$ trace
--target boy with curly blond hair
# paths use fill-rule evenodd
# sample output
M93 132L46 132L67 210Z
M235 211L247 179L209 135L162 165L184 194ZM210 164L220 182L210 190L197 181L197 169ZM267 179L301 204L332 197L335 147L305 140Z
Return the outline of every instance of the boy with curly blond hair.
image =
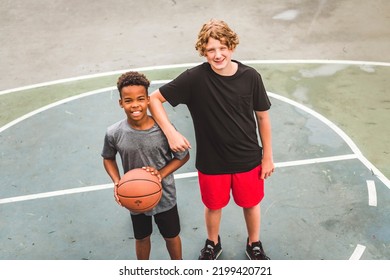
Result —
M216 260L222 251L221 240L219 232L223 209L229 202L231 192L235 203L243 209L248 236L246 242L245 252L249 259L262 260L269 259L264 252L260 238L260 203L264 196L264 179L268 178L274 171L271 140L271 126L268 111L271 105L260 75L256 70L231 58L239 42L238 36L224 21L212 19L201 27L195 47L201 56L206 57L206 62L185 71L176 78L151 94L150 109L152 114L168 139L172 151L183 151L191 147L189 141L172 126L162 105L166 100L173 106L180 104L187 105L193 120L197 147L196 154L196 167L198 171L200 191L205 208L204 212L207 234L205 245L200 253L199 260ZM261 147L256 133L259 132Z

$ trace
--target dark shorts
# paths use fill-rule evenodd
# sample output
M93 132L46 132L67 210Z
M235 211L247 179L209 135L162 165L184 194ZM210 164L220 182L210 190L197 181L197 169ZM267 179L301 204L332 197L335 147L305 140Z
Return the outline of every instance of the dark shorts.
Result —
M180 223L177 206L176 204L173 208L164 212L154 215L154 220L161 234L165 238L172 238L177 236L180 232ZM144 214L140 214L136 215L130 214L131 216L134 234L135 239L142 239L152 234L153 230L152 220L152 216L147 216Z
M257 205L264 198L264 180L260 178L261 172L261 166L257 166L257 167L247 172L228 174L224 174L210 175L202 173L198 170L198 176L202 200L205 206L210 209L215 210L221 209L227 205L230 199L230 191L237 205L247 209Z

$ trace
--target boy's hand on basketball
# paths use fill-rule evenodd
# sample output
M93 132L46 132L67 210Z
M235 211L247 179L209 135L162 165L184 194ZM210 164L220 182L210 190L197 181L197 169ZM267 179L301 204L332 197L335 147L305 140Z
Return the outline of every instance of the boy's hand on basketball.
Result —
M153 175L155 175L158 179L160 183L162 180L162 176L159 171L159 170L156 169L156 168L149 166L145 166L147 167L143 167L141 168L152 174Z
M121 204L117 193L117 191L119 182L115 183L114 184L114 196L117 203L121 206L123 205Z

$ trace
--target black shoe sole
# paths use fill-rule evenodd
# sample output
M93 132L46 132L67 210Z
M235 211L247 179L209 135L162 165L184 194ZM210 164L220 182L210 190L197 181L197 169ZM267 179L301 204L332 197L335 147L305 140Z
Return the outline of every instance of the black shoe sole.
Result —
M215 257L216 258L212 260L217 260L218 258L221 254L222 252L222 248ZM200 259L200 255L198 258L198 260L202 260L204 259Z

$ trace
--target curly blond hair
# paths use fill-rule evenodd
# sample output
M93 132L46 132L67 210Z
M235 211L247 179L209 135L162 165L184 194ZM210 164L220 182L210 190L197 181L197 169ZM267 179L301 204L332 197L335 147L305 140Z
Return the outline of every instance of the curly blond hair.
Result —
M198 51L200 56L205 56L206 52L206 46L210 37L214 39L218 40L223 44L227 46L230 50L234 50L239 43L238 35L222 20L212 19L203 25L199 33L198 34L198 38L194 48Z

